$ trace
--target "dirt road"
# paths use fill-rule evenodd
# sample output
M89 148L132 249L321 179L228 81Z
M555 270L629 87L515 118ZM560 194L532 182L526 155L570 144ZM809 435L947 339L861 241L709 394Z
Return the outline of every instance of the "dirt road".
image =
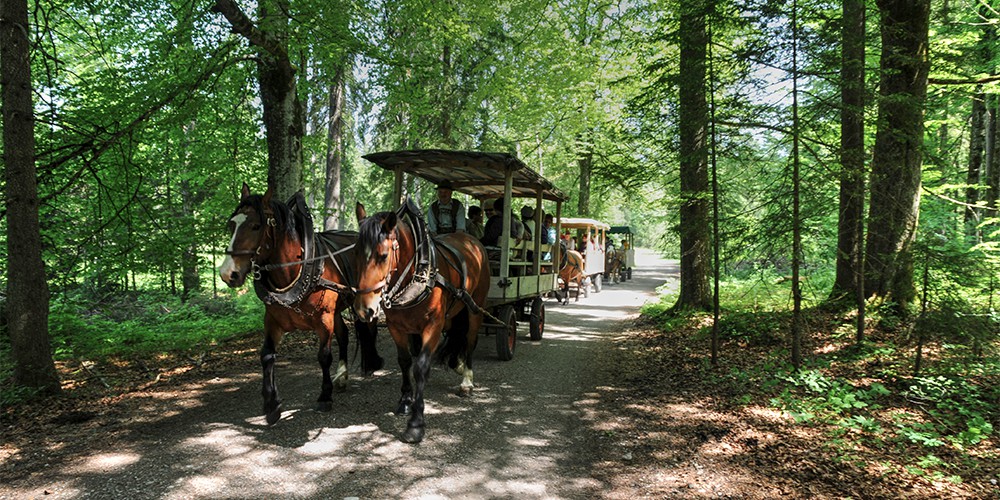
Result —
M599 423L595 421L595 388L609 382L602 362L613 345L610 340L624 322L636 317L641 305L655 295L653 289L676 276L675 264L640 251L634 279L563 306L547 300L547 325L542 342L527 340L527 325L520 325L517 349L513 361L498 361L492 336L481 337L475 360L476 390L469 399L454 395L461 377L441 367L434 367L427 388L427 437L417 446L398 441L406 420L391 413L398 398L400 381L393 348L384 333L379 346L388 366L371 378L352 377L348 392L334 395L334 410L323 414L311 409L320 387L312 336L298 334L283 343L276 376L286 411L277 425L268 428L260 415L260 375L256 352L248 348L235 369L211 371L210 366L184 384L132 394L95 409L96 416L82 423L66 422L64 432L38 441L37 449L8 450L0 477L0 498L464 498L593 498L607 487L591 475L592 463L618 458L601 456Z

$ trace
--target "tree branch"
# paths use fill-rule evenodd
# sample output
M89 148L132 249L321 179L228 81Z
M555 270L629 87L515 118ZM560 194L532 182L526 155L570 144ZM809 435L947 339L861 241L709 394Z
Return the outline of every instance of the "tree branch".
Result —
M987 77L968 79L933 78L928 78L928 83L938 85L968 85L990 83L1000 81L1000 75L992 75Z
M293 73L297 70L291 63L287 52L280 42L268 33L260 30L233 0L217 0L210 11L222 14L232 26L232 31L246 38L251 44L256 46L272 56L275 61L287 72Z

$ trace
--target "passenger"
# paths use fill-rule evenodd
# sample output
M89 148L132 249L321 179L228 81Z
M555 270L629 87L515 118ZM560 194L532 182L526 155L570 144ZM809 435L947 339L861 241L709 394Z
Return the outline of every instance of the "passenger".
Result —
M493 204L493 215L487 220L481 240L485 246L500 246L500 237L502 236L503 222L502 214L504 201L503 198L497 198ZM522 238L524 231L523 226L511 211L510 217L511 219L510 236L514 238Z
M466 232L465 210L460 201L452 198L453 190L452 183L446 179L437 184L437 198L430 206L427 212L427 222L428 228L432 235L441 235L456 232Z
M524 232L523 239L531 241L535 232L534 209L527 205L525 205L520 209L521 219L524 226Z
M466 225L467 232L476 239L482 238L484 231L484 220L483 211L481 207L477 205L469 206Z
M554 243L556 238L555 229L553 225L554 220L552 214L545 213L543 219L541 237L541 243L546 244Z

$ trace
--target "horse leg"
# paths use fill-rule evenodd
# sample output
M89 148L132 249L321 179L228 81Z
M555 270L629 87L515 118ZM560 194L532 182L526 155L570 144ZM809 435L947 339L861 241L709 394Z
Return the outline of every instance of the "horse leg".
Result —
M448 333L446 344L449 353L448 366L464 377L458 392L459 397L470 395L474 387L470 353L474 346L470 346L470 342L474 342L475 338L471 334L472 325L474 321L468 308L464 308L452 318L451 328ZM480 323L483 316L478 315Z
M431 365L431 353L428 346L424 346L416 357L413 372L413 376L415 384L413 395L412 409L406 430L401 438L404 442L413 444L418 443L423 439L425 432L424 409L424 401L423 394L429 374Z
M361 353L361 371L366 376L370 376L376 371L382 369L384 365L384 360L378 353L376 341L377 333L377 324L374 322L370 323L359 320L355 320L355 330Z
M459 396L466 396L471 395L474 387L473 377L472 356L478 342L478 332L483 321L483 315L469 313L468 328L466 334L466 343L464 352L458 366L464 369L460 372L463 378L459 391Z
M319 336L319 346L317 358L321 368L322 374L322 382L320 395L317 400L316 409L318 411L327 412L332 410L332 394L334 385L331 379L330 372L333 358L332 351L331 342L333 334L331 330L332 325L325 325L316 330Z
M402 344L397 339L397 358L402 377L401 396L395 411L396 415L405 415L411 413L413 399L412 398L411 369L413 361L413 357L407 344L406 339L402 339Z
M264 402L262 411L265 416L268 425L274 425L281 417L281 401L278 395L274 373L274 366L276 359L276 350L283 333L280 328L267 314L265 320L265 336L260 356L263 372L263 381L262 394Z
M336 392L346 392L348 385L348 356L349 338L346 324L343 319L339 314L335 314L334 333L338 346L338 361L337 370L333 378L333 387Z

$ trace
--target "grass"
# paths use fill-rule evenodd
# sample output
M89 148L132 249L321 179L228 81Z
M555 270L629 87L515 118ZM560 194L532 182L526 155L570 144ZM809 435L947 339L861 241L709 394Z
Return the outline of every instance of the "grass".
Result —
M236 294L228 292L217 297L197 296L183 304L177 296L158 292L126 292L104 296L98 301L69 298L53 301L50 309L49 331L55 362L60 363L80 363L84 361L100 361L112 358L141 358L167 353L198 352L229 339L260 330L263 306L253 293ZM29 398L33 395L30 390L13 386L10 382L13 368L7 336L3 335L0 344L0 403L9 404Z

